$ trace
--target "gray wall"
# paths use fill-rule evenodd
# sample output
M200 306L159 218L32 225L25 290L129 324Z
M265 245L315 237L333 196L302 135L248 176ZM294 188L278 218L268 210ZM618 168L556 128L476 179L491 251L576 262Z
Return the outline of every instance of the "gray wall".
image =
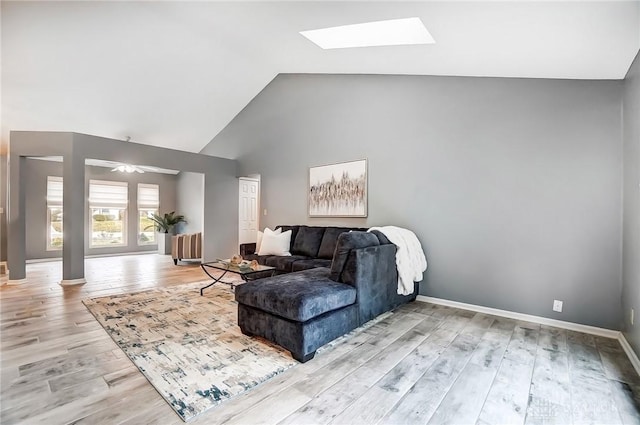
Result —
M624 107L624 195L623 242L623 277L622 300L624 324L623 329L626 338L632 346L636 353L640 354L640 192L640 56L637 56L625 80L623 109ZM634 325L630 325L630 311L632 307L635 311Z
M157 245L148 245L138 246L137 241L137 183L149 183L158 184L160 188L160 213L174 211L176 203L176 176L172 175L155 173L133 174L111 172L109 168L87 166L85 174L85 193L89 194L89 180L94 179L98 180L125 181L129 183L129 203L127 245L119 247L99 248L90 248L89 239L90 235L88 203L86 203L85 226L85 253L89 255L110 254L133 252L153 251L157 250ZM46 251L46 219L47 215L46 202L47 176L63 176L63 163L31 159L27 159L26 164L25 186L26 222L26 259L62 258L62 250L52 251Z
M180 172L177 177L177 189L176 208L179 213L184 215L188 223L182 223L178 225L178 232L183 233L192 233L201 232L203 228L204 218L204 175L200 173Z
M202 152L237 159L241 175L257 173L262 177L262 207L270 211L261 226L292 223L342 224L354 226L399 225L415 231L425 248L429 266L420 293L426 295L619 330L621 322L621 211L622 160L621 109L622 81L573 81L405 76L278 75ZM308 219L306 204L307 167L362 158L368 158L369 198L367 219ZM552 313L553 299L564 300L564 313Z

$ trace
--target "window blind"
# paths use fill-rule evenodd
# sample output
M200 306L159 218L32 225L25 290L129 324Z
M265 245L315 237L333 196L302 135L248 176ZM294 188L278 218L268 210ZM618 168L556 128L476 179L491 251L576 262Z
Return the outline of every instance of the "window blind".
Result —
M61 207L63 202L63 177L47 176L47 193L46 198L48 207Z
M140 183L138 186L138 196L137 201L139 209L159 209L159 186L154 184L144 184Z
M91 208L126 208L128 203L128 187L126 182L90 180L89 203Z

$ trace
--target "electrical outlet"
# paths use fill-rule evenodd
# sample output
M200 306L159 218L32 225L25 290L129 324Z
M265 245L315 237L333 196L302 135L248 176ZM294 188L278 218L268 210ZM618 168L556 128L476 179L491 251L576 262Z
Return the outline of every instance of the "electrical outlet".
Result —
M630 323L633 327L634 323L634 310L635 309L631 308L630 313Z
M267 216L267 211L266 207L263 211L263 215L266 216Z
M553 311L558 312L562 312L563 306L563 301L558 300L554 300L553 305Z

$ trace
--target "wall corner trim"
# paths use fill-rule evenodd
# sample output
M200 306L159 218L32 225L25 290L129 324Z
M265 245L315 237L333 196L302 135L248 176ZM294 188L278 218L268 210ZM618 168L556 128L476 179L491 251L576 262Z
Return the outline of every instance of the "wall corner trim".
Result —
M526 314L504 310L481 306L453 301L449 300L418 295L416 300L420 301L468 310L488 314L519 320L531 322L590 334L608 338L619 339L619 331L564 321Z
M637 373L640 375L640 360L627 340L621 331L618 339L621 345Z
M67 279L63 280L59 283L61 287L62 286L71 286L85 284L86 282L87 281L83 278L78 278L80 279Z

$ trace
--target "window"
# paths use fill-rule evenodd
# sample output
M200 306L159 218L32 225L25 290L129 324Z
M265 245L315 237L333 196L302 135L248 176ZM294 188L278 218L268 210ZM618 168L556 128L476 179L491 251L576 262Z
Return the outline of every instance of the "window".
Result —
M127 244L126 232L127 226L128 187L126 182L121 182L90 180L89 203L91 218L91 231L90 246L93 248L123 246Z
M46 198L47 206L47 241L46 250L61 250L63 245L63 230L62 213L63 191L63 181L62 177L47 176L47 194Z
M155 228L154 222L150 219L153 215L158 213L159 203L159 186L154 184L138 184L138 245L146 245L157 244Z

